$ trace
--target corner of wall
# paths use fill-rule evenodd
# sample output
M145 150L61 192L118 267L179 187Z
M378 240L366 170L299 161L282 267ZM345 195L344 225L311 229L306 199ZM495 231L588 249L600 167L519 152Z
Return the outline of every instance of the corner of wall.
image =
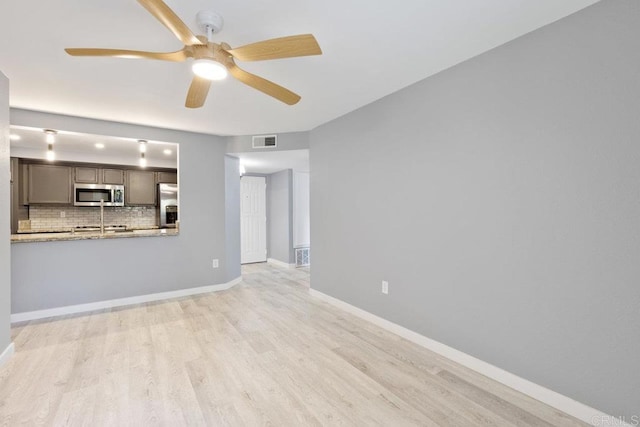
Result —
M6 178L10 173L9 103L9 79L0 71L0 177L4 177L0 181L0 348L3 352L0 363L4 361L8 350L13 348L10 342L11 281L11 263L10 230L11 205L10 200L10 180Z
M228 282L241 276L240 262L241 258L240 237L240 188L239 161L237 158L225 155L225 268L226 272L225 277Z
M295 264L294 234L294 175L292 169L287 169L288 177L288 182L289 198L288 202L289 228L289 242L288 246L289 254L288 261L289 265Z

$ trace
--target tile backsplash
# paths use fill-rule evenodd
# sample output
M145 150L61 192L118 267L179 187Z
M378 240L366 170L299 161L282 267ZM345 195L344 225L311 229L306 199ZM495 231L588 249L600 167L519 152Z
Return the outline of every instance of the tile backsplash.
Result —
M100 207L53 207L33 205L29 207L29 216L32 230L48 230L69 229L78 226L99 226L100 222ZM157 225L156 212L156 207L135 206L133 207L104 207L104 222L105 226L116 225L124 225L130 228L149 228ZM64 217L60 216L63 212Z

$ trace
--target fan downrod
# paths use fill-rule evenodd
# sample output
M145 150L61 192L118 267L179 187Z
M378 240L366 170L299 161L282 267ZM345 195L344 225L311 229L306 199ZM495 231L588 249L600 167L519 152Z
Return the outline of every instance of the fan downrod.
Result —
M196 17L196 21L199 27L203 33L207 35L209 39L212 34L216 34L222 30L224 23L224 21L221 15L213 11L208 10L204 10L197 13Z

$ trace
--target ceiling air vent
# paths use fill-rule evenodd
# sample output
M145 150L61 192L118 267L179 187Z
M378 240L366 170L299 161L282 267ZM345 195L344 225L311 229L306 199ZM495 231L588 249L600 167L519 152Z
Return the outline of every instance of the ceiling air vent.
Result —
M277 135L263 135L261 136L253 136L252 147L255 148L275 148L277 145Z

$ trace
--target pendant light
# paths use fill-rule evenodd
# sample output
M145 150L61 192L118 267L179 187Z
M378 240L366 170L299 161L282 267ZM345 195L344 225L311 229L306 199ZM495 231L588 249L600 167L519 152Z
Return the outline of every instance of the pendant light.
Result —
M49 162L55 160L55 153L53 150L53 145L55 142L55 137L57 133L55 130L47 129L45 129L44 132L46 136L45 135L45 140L47 144L47 149L46 158Z
M139 164L144 169L147 165L147 161L145 157L147 140L138 140L139 146L140 155Z

